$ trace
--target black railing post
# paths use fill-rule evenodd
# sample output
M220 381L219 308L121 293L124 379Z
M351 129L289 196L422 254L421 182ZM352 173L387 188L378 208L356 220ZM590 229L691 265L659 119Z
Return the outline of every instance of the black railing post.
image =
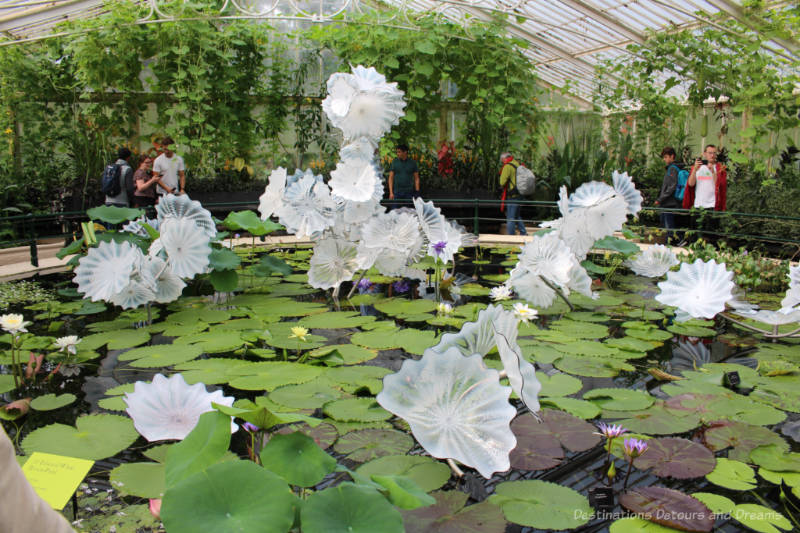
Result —
M473 233L476 235L479 235L479 199L475 198L473 199L474 207Z

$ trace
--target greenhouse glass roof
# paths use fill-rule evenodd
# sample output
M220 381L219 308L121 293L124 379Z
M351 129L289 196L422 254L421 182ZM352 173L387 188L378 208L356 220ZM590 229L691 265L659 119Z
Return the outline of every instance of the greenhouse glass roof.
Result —
M629 44L643 42L648 32L679 29L704 24L718 24L709 20L709 16L723 11L734 19L743 20L741 3L730 0L385 0L403 12L432 12L467 27L474 21L489 20L498 14L509 14L508 33L530 43L526 50L542 82L553 87L562 88L582 100L590 101L596 81L595 67L603 61L628 53L624 48ZM58 23L70 19L96 16L104 11L103 0L0 0L0 31L8 39L4 44L42 38L53 34ZM220 2L219 17L306 20L316 22L330 21L335 17L347 19L349 15L370 10L378 4L363 0L226 0ZM139 0L150 12L139 22L148 23L171 19L170 14L163 11L163 3L158 0ZM784 42L774 41L775 49L795 55L800 48L796 41ZM393 15L385 23L407 27L414 25L410 18Z

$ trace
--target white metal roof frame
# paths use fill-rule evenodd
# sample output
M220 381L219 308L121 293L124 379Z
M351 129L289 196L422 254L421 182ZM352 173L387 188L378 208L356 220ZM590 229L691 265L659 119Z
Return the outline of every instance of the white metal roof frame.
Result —
M566 88L567 92L584 104L590 104L597 81L596 65L627 53L626 48L631 43L643 43L650 31L670 31L702 24L710 24L730 32L709 17L721 12L749 27L751 19L746 18L741 4L730 0L384 0L404 13L427 12L436 13L454 22L467 26L473 21L488 21L498 14L507 14L508 34L530 43L525 50L543 83L556 88ZM7 37L0 45L40 39L56 34L58 23L78 18L95 17L107 11L103 0L0 0L0 35ZM225 0L219 9L219 18L251 18L300 20L325 22L343 14L371 10L370 0ZM149 12L140 22L149 23L173 19L159 0L116 0L142 3ZM777 54L795 59L800 55L800 42L794 39L776 38L770 42L770 49ZM403 20L389 19L387 23L413 27L413 21L405 16Z

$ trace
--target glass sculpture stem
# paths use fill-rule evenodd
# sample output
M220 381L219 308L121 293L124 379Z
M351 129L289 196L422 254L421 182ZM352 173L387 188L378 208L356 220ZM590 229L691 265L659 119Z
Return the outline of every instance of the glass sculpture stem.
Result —
M448 458L447 463L450 467L453 472L456 476L456 477L460 478L464 476L464 472L458 467L452 459Z
M359 284L363 279L366 272L366 270L363 270L357 282L353 284L347 296L348 299L352 297L352 296Z
M563 293L560 288L559 288L553 284L543 276L539 275L539 278L543 283L556 292L557 295L563 299L570 309L570 311L575 311L574 307Z

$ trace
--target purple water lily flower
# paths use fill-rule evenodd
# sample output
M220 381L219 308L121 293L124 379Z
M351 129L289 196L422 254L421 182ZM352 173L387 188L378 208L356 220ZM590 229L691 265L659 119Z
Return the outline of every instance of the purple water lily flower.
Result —
M634 438L625 439L623 444L625 453L630 459L634 459L640 456L647 450L648 446L646 441Z
M447 242L445 241L439 241L433 245L434 252L435 252L437 256L441 255L441 254L447 246Z
M373 287L373 283L371 282L369 278L363 278L357 283L357 287L359 291L367 291Z
M401 280L393 283L392 285L394 292L399 293L404 293L409 291L410 287L410 283L405 280Z
M618 437L623 434L627 432L628 430L619 425L607 424L601 422L597 424L600 431L598 434L604 436L608 439L612 439Z
M251 423L247 422L241 425L244 429L250 433L254 433L259 431L260 429L259 427Z

